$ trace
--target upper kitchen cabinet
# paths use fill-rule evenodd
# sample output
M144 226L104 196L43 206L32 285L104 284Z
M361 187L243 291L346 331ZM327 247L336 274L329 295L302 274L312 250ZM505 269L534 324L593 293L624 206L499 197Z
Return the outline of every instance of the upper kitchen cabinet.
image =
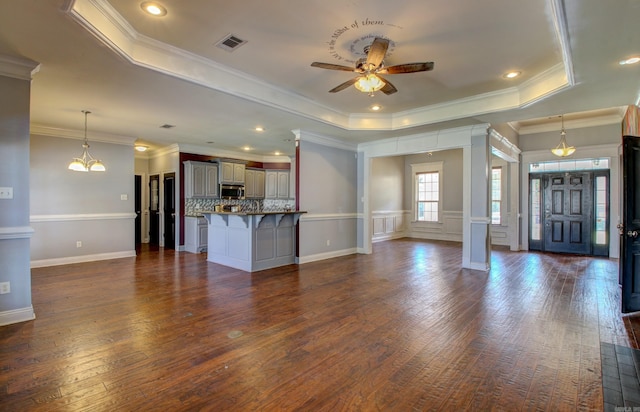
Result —
M265 194L265 198L289 199L289 180L290 176L289 171L273 170L267 170L266 173Z
M245 169L245 198L260 199L265 197L265 170L249 169Z
M245 165L241 163L224 162L220 162L219 171L219 184L245 185Z
M214 198L219 196L218 187L218 164L214 163L191 161L184 161L184 166L185 198Z

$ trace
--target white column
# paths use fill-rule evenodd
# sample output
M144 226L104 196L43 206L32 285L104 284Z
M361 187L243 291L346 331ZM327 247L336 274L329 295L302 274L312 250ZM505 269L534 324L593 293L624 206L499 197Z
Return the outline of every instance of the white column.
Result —
M470 146L463 147L463 165L464 169L463 186L463 259L462 266L466 268L488 271L490 267L490 181L491 152L487 130L477 129L475 131L483 134L472 134L470 141Z
M0 295L0 325L15 323L30 320L35 317L32 305L31 295L30 240L33 230L30 226L30 186L29 182L30 148L29 120L30 116L30 86L31 76L39 67L38 63L18 58L0 56L0 139L0 187L7 188L4 192L12 192L12 196L0 199L0 260L2 267L0 274L0 282L9 282L10 293Z

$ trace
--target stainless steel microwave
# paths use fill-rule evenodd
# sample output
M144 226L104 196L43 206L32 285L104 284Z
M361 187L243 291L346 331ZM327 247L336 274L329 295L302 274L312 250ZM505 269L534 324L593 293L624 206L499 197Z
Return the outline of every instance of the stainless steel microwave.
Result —
M240 185L220 185L220 197L223 199L244 199L245 195L245 190L244 186Z

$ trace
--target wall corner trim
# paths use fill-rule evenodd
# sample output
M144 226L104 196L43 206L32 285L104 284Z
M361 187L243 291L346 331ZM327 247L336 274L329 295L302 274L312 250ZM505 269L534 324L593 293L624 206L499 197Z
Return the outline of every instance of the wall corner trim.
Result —
M21 226L19 227L0 227L0 240L18 239L31 238L35 230L29 226Z

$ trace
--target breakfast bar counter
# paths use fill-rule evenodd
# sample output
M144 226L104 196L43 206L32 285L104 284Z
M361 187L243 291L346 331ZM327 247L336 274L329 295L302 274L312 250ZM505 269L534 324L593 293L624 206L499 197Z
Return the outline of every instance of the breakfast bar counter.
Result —
M295 227L300 217L306 211L269 211L233 212L203 211L202 214L208 222L208 241L207 260L216 263L250 272L296 263L296 232Z

